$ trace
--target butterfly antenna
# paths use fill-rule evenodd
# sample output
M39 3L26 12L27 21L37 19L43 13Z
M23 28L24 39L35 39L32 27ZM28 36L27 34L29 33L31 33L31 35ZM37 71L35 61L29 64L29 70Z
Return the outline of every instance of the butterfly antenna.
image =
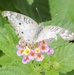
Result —
M38 10L38 8L36 8L36 10L41 21L42 23L42 19Z

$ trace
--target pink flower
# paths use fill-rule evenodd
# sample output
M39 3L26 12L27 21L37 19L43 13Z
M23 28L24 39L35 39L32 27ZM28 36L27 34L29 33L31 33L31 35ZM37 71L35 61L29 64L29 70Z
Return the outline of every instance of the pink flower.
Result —
M20 56L22 56L24 51L25 50L21 48L21 49L17 51L17 55Z
M20 38L19 43L21 46L25 46L26 43L25 42L22 38L21 40Z
M34 60L36 56L36 54L34 50L31 50L30 55L29 53L29 58L30 60Z
M22 61L23 64L28 64L26 63L30 62L30 60L28 56L24 56L24 57Z
M27 45L26 44L24 40L23 39L23 38L19 40L19 44L16 46L18 50L17 53L18 56L23 56L22 63L26 64L32 60L35 60L39 62L43 60L44 59L44 55L42 54L47 53L49 55L53 54L54 52L54 50L47 45L50 40L51 39L44 40L38 43L41 45L38 45L34 50L30 50L32 49Z
M19 50L21 49L21 45L19 44L15 47Z
M43 55L39 53L40 54L37 54L35 58L37 62L38 61L42 61L44 59L44 55Z
M40 49L42 53L47 52L48 52L49 48L46 44L44 45L45 44L41 44L40 47Z
M54 50L53 49L49 47L49 49L47 53L49 55L50 55L54 53Z

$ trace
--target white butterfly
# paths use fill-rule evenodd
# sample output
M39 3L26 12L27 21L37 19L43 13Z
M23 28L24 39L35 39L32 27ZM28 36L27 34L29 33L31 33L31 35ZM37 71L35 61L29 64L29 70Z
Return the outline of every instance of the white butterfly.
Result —
M34 20L29 17L15 12L7 11L3 11L2 14L3 16L8 18L8 20L14 28L16 32L19 36L19 37L24 39L26 43L31 44L33 44L34 42L34 44L41 41L46 39L53 38L57 39L57 34L58 34L65 40L74 40L74 33L71 32L63 28L56 26L44 26L40 24L38 25Z

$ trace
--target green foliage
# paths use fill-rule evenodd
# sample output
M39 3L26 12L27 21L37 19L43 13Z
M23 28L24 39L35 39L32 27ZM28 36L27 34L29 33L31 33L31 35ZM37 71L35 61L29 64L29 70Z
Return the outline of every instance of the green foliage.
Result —
M16 54L15 54L17 50L16 47L16 46L18 39L15 33L14 32L13 28L9 25L7 24L5 24L3 28L0 28L0 49L8 56L9 56L14 59L17 59Z
M59 75L57 71L55 70L49 70L51 71L46 71L46 75L55 75L53 74L58 75Z
M31 74L34 75L30 72L32 72L32 67L30 71L29 68L25 66L23 67L22 68L22 64L20 68L20 66L3 66L0 70L0 74L2 75L6 74L4 75L25 75L23 74L27 75ZM30 67L30 66L29 65L29 67ZM29 73L28 74L28 72L29 72Z
M31 4L35 1L33 0L27 0L30 5L33 5Z
M55 59L53 66L54 68L58 69L59 72L64 73L72 70L73 68L74 70L74 63L73 65L74 61L74 52L73 54L74 45L72 44L68 44L66 45L60 46L55 49L56 50L54 55L53 56Z
M74 70L71 71L71 72L59 74L62 75L74 75Z
M56 1L54 0L49 0L50 4L50 6L51 12L50 10L52 17L52 24L61 26L70 30L74 31L74 24L73 26L74 22L74 13L72 12L74 12L73 8L74 4L73 5L74 1L70 0L59 0L61 1L57 0Z
M0 14L0 51L1 49L0 54L0 75L73 75L74 73L74 71L71 70L74 70L74 44L72 43L67 43L69 42L62 40L58 35L58 39L57 41L53 40L53 41L49 43L50 46L54 48L55 52L52 56L48 57L50 56L45 55L45 59L41 62L37 62L35 61L31 62L26 65L22 64L21 60L23 59L19 57L16 54L17 51L16 46L18 42L19 39L18 38L14 31L13 27L11 27L10 23L9 25L6 19L4 19ZM72 31L74 31L74 11L73 9L74 5L74 1L72 0L10 0L4 1L6 0L0 0L0 8L1 12L3 10L10 10L22 13L23 14L27 15L31 17L37 21L38 23L41 22L41 21L36 10L36 6L37 7L41 16L42 20L46 24L57 25L63 27ZM48 19L52 19L53 20L49 20L48 22ZM47 22L45 22L46 20Z
M12 61L13 60L9 57L5 55L4 54L1 58L0 56L0 65L6 65L11 63Z

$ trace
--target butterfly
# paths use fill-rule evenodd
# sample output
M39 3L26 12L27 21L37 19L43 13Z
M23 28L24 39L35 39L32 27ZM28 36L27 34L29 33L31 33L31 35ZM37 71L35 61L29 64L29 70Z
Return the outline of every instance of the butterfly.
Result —
M70 30L67 30L63 28L56 26L45 26L41 24L38 25L34 20L29 17L22 14L10 11L3 11L2 14L3 16L8 18L9 23L14 27L16 33L16 35L17 33L19 38L23 38L27 44L34 44L43 40L47 39L51 38L49 39L53 38L57 39L57 34L58 34L65 40L70 40L70 41L74 40L74 33L69 31Z

